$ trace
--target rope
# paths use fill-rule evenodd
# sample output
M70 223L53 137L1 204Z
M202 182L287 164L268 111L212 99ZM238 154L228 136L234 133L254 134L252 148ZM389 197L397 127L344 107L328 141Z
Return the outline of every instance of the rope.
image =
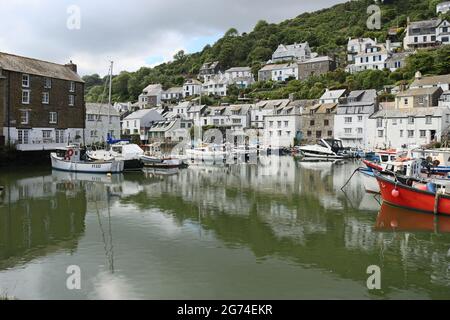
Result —
M357 172L361 169L364 169L360 167L356 169L352 174L345 184L342 186L341 191L345 191L343 189L347 186L355 174Z

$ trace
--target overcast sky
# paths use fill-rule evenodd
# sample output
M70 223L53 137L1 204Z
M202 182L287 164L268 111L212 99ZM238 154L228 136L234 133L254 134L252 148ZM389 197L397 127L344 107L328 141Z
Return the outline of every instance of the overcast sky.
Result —
M78 65L80 74L98 73L102 75L107 73L110 59L115 62L115 73L121 70L133 71L142 66L152 66L170 60L176 52L182 49L189 53L199 51L208 43L212 44L231 27L237 28L239 32L250 32L258 20L263 19L269 22L277 22L294 17L302 13L328 7L345 0L170 0L129 0L125 1L103 0L0 0L0 51L61 63L65 63L71 60ZM77 7L80 13L80 21L78 30Z

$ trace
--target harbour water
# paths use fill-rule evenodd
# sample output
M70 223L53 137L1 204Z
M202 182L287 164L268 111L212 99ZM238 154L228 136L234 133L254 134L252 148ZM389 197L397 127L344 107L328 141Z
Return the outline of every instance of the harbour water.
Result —
M291 157L269 157L259 165L243 164L224 166L200 165L177 171L134 173L111 176L53 172L49 169L15 170L0 173L0 184L6 187L0 198L0 293L20 299L395 299L450 299L450 218L411 212L380 204L378 197L365 193L360 178L356 175L343 193L340 189L359 164L352 161L338 164L300 162ZM381 290L369 290L367 286L367 268L374 265L381 268ZM69 266L79 266L81 273L81 290L69 290L66 283L69 276L66 272Z

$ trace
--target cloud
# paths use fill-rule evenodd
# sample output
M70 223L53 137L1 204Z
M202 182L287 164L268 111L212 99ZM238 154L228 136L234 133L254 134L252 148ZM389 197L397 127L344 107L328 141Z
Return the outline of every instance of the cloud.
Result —
M142 66L150 66L170 60L177 51L182 49L188 52L200 50L207 44L213 42L232 26L243 32L250 31L258 20L262 19L272 22L277 22L294 17L303 12L324 8L344 0L280 0L276 1L262 0L189 0L129 0L125 2L101 0L14 0L0 0L2 15L0 22L0 50L13 53L66 64L70 59L77 63L81 74L97 72L104 75L107 71L110 59L115 61L116 71L125 70L133 71ZM72 12L68 14L68 8L75 4L80 10L80 29L71 30L67 28L67 20L78 17Z

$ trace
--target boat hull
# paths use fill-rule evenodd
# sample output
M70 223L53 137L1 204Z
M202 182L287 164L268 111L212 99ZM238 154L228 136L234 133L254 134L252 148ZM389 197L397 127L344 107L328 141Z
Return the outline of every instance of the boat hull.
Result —
M343 159L348 158L343 156L332 154L327 154L313 153L303 150L301 150L302 153L304 157L322 159Z
M94 173L120 173L124 171L124 161L109 161L87 162L82 162L68 161L58 158L55 154L51 154L51 158L52 168L56 170L63 171L71 172Z
M377 181L374 175L373 171L366 169L360 169L358 170L361 176L364 186L366 192L379 194L380 193L380 189Z
M382 199L385 202L398 207L424 212L431 213L435 213L435 206L436 198L435 193L410 187L400 183L396 184L394 180L384 177L377 173L375 176L379 186ZM437 207L437 214L450 215L450 197L446 195L441 195ZM396 189L398 193L394 192Z

